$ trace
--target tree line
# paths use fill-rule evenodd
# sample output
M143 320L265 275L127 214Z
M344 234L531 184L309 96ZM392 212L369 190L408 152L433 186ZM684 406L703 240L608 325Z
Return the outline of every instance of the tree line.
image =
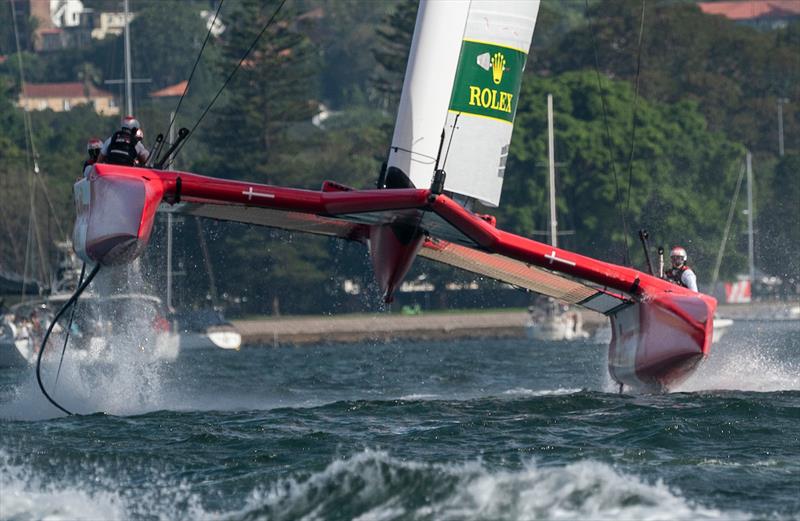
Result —
M746 150L754 154L758 267L795 283L800 279L800 158L796 103L800 98L800 24L763 32L702 13L693 3L647 2L640 45L641 1L628 0L615 3L543 2L523 82L500 208L492 210L500 227L541 240L535 233L548 227L546 94L554 94L559 227L575 232L559 241L569 249L614 262L644 266L635 230L648 228L656 245L684 244L702 282L708 282ZM330 178L361 189L373 186L387 153L417 9L417 2L338 2L300 0L288 2L239 69L176 161L177 168L208 175L314 189ZM185 306L210 298L209 271L198 237L204 242L220 299L237 300L243 313L292 313L368 309L375 301L369 265L362 247L243 225L186 220L178 225L176 292ZM37 252L28 239L32 193L42 242L60 237L73 221L70 186L79 173L87 137L109 135L119 123L82 106L65 113L29 112L33 142L25 131L25 117L15 104L19 89L18 61L5 30L0 35L5 62L0 65L0 184L2 195L0 269L23 273L27 250L30 274L37 254L52 264L54 252ZM146 92L187 79L206 34L205 20L197 14L208 2L131 1L136 17L131 25L134 77L150 78L151 84L137 84L135 106L148 140L165 130L178 99L152 100ZM227 29L207 44L176 123L191 128L275 9L278 2L243 0L223 6L220 17ZM107 37L85 49L35 54L22 52L27 82L101 81L122 77L122 37ZM746 271L744 198L740 196L721 273L724 280ZM470 276L420 260L410 275L436 283L471 280ZM159 222L145 263L155 280L163 283L164 232ZM784 153L777 152L777 99L783 98ZM357 297L343 292L343 280L353 281L363 290ZM32 146L36 149L40 173L32 175ZM323 109L329 117L316 126L311 119ZM439 295L430 305L448 305ZM40 187L46 183L50 205Z

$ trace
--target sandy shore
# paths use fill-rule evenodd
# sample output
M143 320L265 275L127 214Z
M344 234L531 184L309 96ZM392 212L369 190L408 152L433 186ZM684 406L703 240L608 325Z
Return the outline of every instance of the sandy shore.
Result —
M269 318L232 321L242 335L244 345L268 345L317 343L326 341L338 342L383 341L395 339L426 339L484 337L500 338L523 337L528 314L524 311L515 311L433 313L417 315L373 314ZM584 326L590 332L606 318L596 313L584 312Z
M242 335L244 345L272 345L291 344L296 345L326 342L346 342L385 341L397 339L488 338L507 338L524 337L528 313L522 310L498 311L484 311L477 310L458 312L434 312L420 315L378 314L361 314L345 315L269 317L232 321ZM719 305L718 314L723 317L737 319L766 319L784 313L797 303L755 303L747 305ZM591 334L598 326L608 320L603 315L582 309L584 329Z

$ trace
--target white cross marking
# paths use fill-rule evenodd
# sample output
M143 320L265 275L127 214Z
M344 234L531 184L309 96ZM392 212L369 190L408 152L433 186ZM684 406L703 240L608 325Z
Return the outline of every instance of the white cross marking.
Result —
M575 266L576 264L575 262L559 258L556 255L555 250L552 250L550 255L545 255L545 259L546 258L550 259L550 263L552 266L554 260L571 266Z
M254 192L252 187L251 185L247 191L240 192L244 195L248 195L248 200L252 200L252 196L263 197L273 199L275 198L275 195L270 193L262 193Z

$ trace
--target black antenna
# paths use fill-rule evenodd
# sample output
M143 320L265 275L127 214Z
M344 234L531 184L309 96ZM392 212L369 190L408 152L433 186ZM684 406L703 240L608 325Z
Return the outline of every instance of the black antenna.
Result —
M650 276L655 274L649 251L649 247L648 243L649 235L648 231L645 229L641 229L639 232L639 237L642 244Z
M445 129L443 128L440 139L440 143L434 168L434 174L430 189L432 194L439 195L443 193L444 185L446 174L444 170L439 168L439 161L441 156L443 144L445 137Z
M457 126L457 122L461 114L460 112L456 114L453 124L453 130L451 133L450 139L448 143L448 147L447 149L442 167L444 169L447 159L449 155L449 151L452 144L452 141L454 137L455 131L458 127Z
M451 133L444 159L442 162L442 169L439 168L439 161L441 156L445 135L445 129L443 128L434 169L434 175L431 187L431 192L434 194L439 195L443 193L444 185L446 177L446 173L444 167L448 158L450 149L457 125L457 121L461 113L457 113L452 126L453 130Z
M153 165L158 158L162 150L164 142L164 138L163 134L159 133L156 138L156 143L154 147L145 164L145 167L149 167Z
M436 159L435 162L434 171L437 171L439 168L439 161L441 156L443 145L443 144L445 137L445 129L443 128L440 138L440 141Z
M155 168L159 169L163 169L164 165L170 158L183 141L189 136L190 132L187 128L181 128L178 132L178 136L176 140L161 159L155 164Z

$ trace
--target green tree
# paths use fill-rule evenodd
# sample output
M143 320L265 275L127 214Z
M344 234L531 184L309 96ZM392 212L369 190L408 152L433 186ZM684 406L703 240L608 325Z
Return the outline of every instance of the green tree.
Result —
M393 113L399 103L408 56L412 40L418 7L418 0L404 0L396 4L395 10L386 16L384 23L377 28L377 43L372 52L378 65L371 79L372 96L383 109Z
M693 250L693 258L706 270L720 241L729 191L733 186L742 150L718 133L710 132L695 103L661 104L638 100L636 141L633 162L629 163L633 94L629 84L605 80L602 96L594 72L575 72L549 78L526 78L521 95L499 215L502 224L525 236L530 236L533 231L547 229L547 175L546 94L554 94L556 161L564 165L558 168L558 205L562 224L577 233L567 244L584 253L618 262L622 261L625 239L620 215L625 214L631 236L639 227L648 227L656 240L666 245L680 242ZM640 261L639 250L629 236L632 255ZM610 140L606 137L603 102L607 112Z

